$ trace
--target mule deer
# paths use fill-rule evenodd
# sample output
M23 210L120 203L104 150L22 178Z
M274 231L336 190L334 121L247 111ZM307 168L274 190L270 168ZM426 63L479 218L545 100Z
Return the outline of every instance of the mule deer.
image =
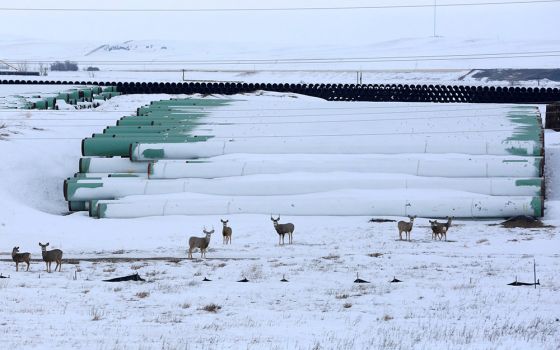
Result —
M449 217L448 215L447 219L448 219L446 223L442 224L443 225L445 226L445 230L443 231L442 236L446 238L445 239L447 242L447 237L446 235L451 225L453 217Z
M205 233L206 237L197 237L193 236L189 238L189 245L188 258L192 260L192 253L194 249L199 248L201 252L201 258L202 258L206 256L206 250L209 245L211 236L214 231L213 227L211 231L206 231L206 230L205 226L203 229L203 233Z
M432 239L435 239L439 237L440 240L444 238L447 242L447 237L446 235L448 230L451 225L453 217L447 217L447 222L445 223L438 223L437 220L431 221L430 219L429 221L431 225L432 231Z
M223 225L222 233L223 237L223 244L231 244L232 234L232 228L227 226L229 220L225 220L220 219Z
M405 237L409 242L410 240L410 234L413 227L413 223L416 216L408 216L410 220L410 222L400 221L398 222L399 238L401 241L402 239L402 233L404 232L405 233Z
M30 261L30 253L27 252L23 253L19 253L19 247L14 247L12 253L12 258L15 263L16 263L16 271L20 271L18 267L19 263L26 263L27 265L27 270L25 271L29 271Z
M281 219L279 214L278 219L274 219L271 214L271 219L273 222L274 227L279 236L279 245L283 245L284 243L284 235L288 233L289 240L289 244L293 243L292 233L293 234L295 228L293 224L292 223L280 224L277 222Z
M63 252L59 249L55 249L48 251L46 249L47 245L48 247L50 243L42 244L39 241L39 245L41 246L43 260L45 261L46 265L46 271L48 272L52 272L52 270L51 265L53 261L56 262L55 271L56 272L58 267L59 272L61 271L62 259Z
M432 239L434 239L434 240L439 238L441 241L441 236L443 236L444 232L445 230L446 232L445 224L439 223L438 224L437 220L431 221L433 220L429 220L431 226L432 232Z

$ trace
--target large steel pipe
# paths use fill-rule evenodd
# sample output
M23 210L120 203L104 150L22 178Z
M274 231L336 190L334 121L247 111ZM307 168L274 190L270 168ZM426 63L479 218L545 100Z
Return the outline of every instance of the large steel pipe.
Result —
M289 155L283 154L281 157L273 156L234 155L230 157L217 157L191 161L169 160L162 160L149 164L149 178L154 179L197 178L212 178L260 174L279 174L291 172L323 172L342 171L404 174L431 177L541 177L543 169L543 157L484 156L456 155L451 156L407 155Z
M132 178L118 178L110 177L98 179L69 179L64 182L64 189L65 199L69 201L86 201L96 199L114 199L134 195L145 195L187 192L222 195L247 196L267 196L314 193L346 189L391 190L414 189L439 190L445 189L498 196L542 196L542 178L453 178L419 177L407 175L336 172L332 173L294 173L284 174L280 177L273 175L253 175L234 177L226 177L215 179L194 179L152 180Z
M187 215L227 215L248 213L269 215L273 213L284 215L292 215L383 216L397 216L416 215L426 217L436 217L453 216L457 218L486 218L509 217L520 215L542 217L542 197L486 196L454 191L432 191L433 198L427 198L425 190L394 191L390 190L390 197L386 190L343 190L329 192L298 195L270 196L217 196L188 193L168 195L127 197L121 200L111 201L101 200L96 203L96 212L99 218L136 218L148 216Z
M432 153L436 154L455 153L478 155L508 155L539 156L543 155L543 146L541 141L529 140L508 140L508 136L503 134L486 134L484 138L461 135L432 137L424 135L406 135L372 136L363 135L355 136L335 136L248 138L217 140L213 139L206 142L186 143L139 143L131 145L129 155L132 161L141 161L159 159L191 159L212 157L221 155L239 153L270 154L388 154L411 153Z

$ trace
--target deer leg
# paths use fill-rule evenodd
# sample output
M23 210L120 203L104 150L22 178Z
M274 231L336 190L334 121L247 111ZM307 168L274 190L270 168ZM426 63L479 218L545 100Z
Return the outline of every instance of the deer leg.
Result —
M25 271L29 271L30 263L29 261L26 262L27 266L27 270Z
M18 268L18 262L16 262L16 272L19 271Z

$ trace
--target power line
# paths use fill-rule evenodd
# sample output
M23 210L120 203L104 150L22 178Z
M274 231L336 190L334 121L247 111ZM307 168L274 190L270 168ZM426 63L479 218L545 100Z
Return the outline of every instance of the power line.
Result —
M357 6L323 7L295 7L273 8L200 8L196 9L192 8L144 8L146 9L115 8L111 9L107 8L34 8L4 7L0 8L0 11L29 11L52 12L149 12L258 12L299 11L331 11L342 10L346 11L353 10L399 9L429 8L433 8L435 4L411 4L409 5L391 5ZM499 2L495 1L487 2L442 3L437 5L437 7L463 7L486 6L515 5L558 3L560 0L527 0L525 1L505 1Z

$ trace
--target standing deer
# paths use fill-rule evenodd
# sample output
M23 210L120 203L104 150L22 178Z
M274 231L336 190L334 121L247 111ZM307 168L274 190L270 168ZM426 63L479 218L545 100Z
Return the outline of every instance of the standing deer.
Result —
M281 219L279 214L278 219L274 219L271 214L271 219L273 222L274 227L279 236L279 245L283 245L284 243L284 235L288 233L289 240L289 244L293 243L292 235L294 231L295 227L292 223L280 224L277 222Z
M23 253L19 253L19 247L14 247L12 253L12 258L13 260L16 264L16 271L20 271L18 267L19 263L26 263L27 265L27 270L25 271L29 271L30 261L30 253L28 252Z
M431 225L432 231L432 238L434 239L439 237L440 240L444 238L447 242L447 237L446 235L448 230L451 225L453 217L447 217L447 222L445 223L438 223L437 220L431 221L430 219L429 221Z
M434 240L439 238L441 241L441 235L442 237L445 231L446 231L445 224L439 223L438 224L437 220L431 221L433 220L429 220L431 226L432 232L432 239L434 239Z
M211 236L214 231L213 227L211 231L206 231L206 230L205 226L203 229L203 233L205 233L206 237L197 237L193 236L189 238L189 245L188 258L192 260L192 253L194 249L199 248L201 252L201 258L202 258L206 256L206 250L209 245Z
M229 220L225 220L220 219L223 225L222 233L223 237L223 244L231 244L232 234L232 228L227 226Z
M41 246L43 260L45 261L46 265L46 271L50 273L52 270L51 265L53 261L56 262L55 271L56 272L58 267L59 272L61 271L62 259L63 252L59 249L55 249L48 251L46 249L47 246L49 246L49 243L43 244L39 242L40 248Z
M408 216L410 220L410 222L400 221L398 222L399 238L401 241L402 239L402 233L404 232L405 233L405 237L409 242L410 240L410 234L413 227L413 223L416 216Z

